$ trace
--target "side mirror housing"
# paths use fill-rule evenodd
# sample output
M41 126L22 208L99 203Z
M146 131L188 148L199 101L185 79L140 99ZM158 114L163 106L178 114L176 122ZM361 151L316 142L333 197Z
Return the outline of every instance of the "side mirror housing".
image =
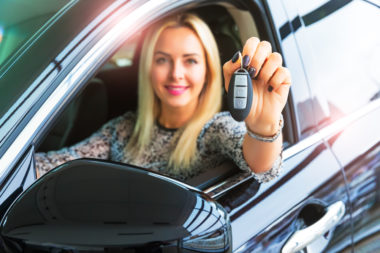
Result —
M197 189L156 173L124 164L92 159L79 159L62 165L51 171L38 180L19 196L9 209L0 224L1 234L5 251L12 252L26 251L63 252L89 252L121 252L131 249L140 249L144 252L185 252L189 250L199 252L232 252L231 231L228 214L219 204Z

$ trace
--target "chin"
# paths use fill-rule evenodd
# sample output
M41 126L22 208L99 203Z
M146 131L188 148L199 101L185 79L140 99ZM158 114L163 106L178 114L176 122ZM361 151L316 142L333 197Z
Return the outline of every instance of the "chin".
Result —
M173 108L182 108L187 106L191 104L191 101L184 101L184 99L174 99L176 100L172 100L166 101L166 103L165 104L170 107Z

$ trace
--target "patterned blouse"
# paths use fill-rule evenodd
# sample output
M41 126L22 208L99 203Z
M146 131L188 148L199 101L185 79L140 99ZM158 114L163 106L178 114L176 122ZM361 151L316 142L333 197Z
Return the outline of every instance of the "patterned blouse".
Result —
M156 123L153 129L152 141L145 149L138 158L131 157L123 150L132 133L136 119L136 114L132 112L128 112L123 115L116 118L110 121L103 126L96 132L86 139L70 147L64 148L58 151L52 151L45 153L37 153L35 158L37 170L41 176L50 170L59 165L71 160L81 158L94 158L103 159L126 163L150 169L169 176L182 180L188 179L206 170L206 169L215 167L227 160L233 160L238 167L245 171L251 171L243 157L242 145L246 129L244 122L236 122L231 116L229 112L222 112L218 113L204 125L197 139L197 149L196 156L190 169L185 171L174 173L168 166L171 151L174 149L177 137L179 136L174 134L181 130L173 129L168 129ZM281 154L276 160L272 168L266 172L258 174L254 172L253 176L260 182L266 182L276 177L281 169L282 159Z

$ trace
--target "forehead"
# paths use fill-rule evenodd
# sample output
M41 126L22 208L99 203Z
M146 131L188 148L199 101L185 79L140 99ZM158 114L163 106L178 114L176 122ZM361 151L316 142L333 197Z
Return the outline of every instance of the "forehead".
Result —
M167 53L185 52L186 53L198 53L203 52L203 46L199 38L195 32L191 28L185 27L171 27L163 30L160 35L157 42L155 47L155 51L163 51Z

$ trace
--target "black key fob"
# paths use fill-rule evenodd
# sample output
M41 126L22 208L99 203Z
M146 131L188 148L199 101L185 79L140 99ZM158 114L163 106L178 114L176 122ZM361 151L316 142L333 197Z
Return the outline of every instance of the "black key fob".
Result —
M228 108L233 118L237 121L244 121L249 114L251 108L253 97L253 93L252 82L249 74L247 70L241 68L233 73L230 81L228 90L227 99Z

